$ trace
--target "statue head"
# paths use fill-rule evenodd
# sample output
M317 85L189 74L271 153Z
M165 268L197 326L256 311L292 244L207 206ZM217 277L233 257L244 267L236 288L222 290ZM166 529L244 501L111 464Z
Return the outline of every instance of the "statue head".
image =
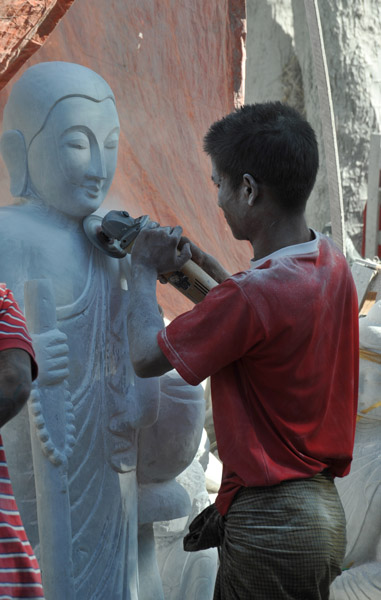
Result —
M12 195L29 199L34 198L71 216L82 217L94 212L101 204L111 184L116 167L119 132L119 123L113 92L103 78L88 68L73 63L57 62L39 63L29 68L14 85L4 111L3 132L0 143L0 149L10 174Z

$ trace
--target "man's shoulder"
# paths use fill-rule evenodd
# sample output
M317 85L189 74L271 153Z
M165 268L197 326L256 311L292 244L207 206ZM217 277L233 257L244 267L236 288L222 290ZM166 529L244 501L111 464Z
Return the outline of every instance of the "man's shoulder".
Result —
M243 289L247 287L256 287L260 288L269 284L269 283L273 278L277 283L279 280L279 271L282 271L283 267L282 263L279 261L275 261L270 259L270 260L262 264L258 268L254 265L247 269L236 273L229 278L231 280L232 284L239 288Z
M337 277L345 279L352 279L350 267L345 256L332 239L322 234L319 234L319 259L317 266L330 272L333 277Z
M255 273L251 268L246 270L240 271L230 276L223 282L216 289L220 288L220 293L223 293L224 289L229 290L233 293L235 292L238 294L242 293L246 288L256 284L256 282L260 277L258 273Z

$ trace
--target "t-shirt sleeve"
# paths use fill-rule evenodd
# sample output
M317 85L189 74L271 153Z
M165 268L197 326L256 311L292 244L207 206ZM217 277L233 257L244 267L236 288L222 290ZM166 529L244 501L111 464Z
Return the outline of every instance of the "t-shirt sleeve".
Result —
M32 380L36 379L38 374L38 367L36 361L31 339L26 326L25 318L18 305L11 291L6 288L4 284L0 284L0 351L11 349L21 349L27 352L30 356L31 360Z
M186 381L192 385L197 385L207 377L214 374L224 367L239 359L263 337L263 329L252 304L234 279L230 278L211 290L202 302L198 304L191 310L178 317L169 325L158 334L158 344L165 355L172 365Z

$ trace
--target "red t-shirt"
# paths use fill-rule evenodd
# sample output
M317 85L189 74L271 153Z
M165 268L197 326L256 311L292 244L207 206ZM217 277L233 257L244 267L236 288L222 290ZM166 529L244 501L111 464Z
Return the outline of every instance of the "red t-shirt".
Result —
M1 436L0 434L0 598L33 598L37 600L43 600L44 596L39 566L25 532L14 497ZM37 377L37 367L30 337L27 330L25 320L11 292L6 288L4 284L0 284L0 351L17 348L27 351L31 358L32 378Z
M352 456L357 403L358 379L358 309L356 289L345 258L329 239L315 232L315 239L307 243L286 247L253 264L249 271L236 274L209 292L205 299L190 311L178 317L157 336L160 347L173 366L188 383L196 385L210 375L215 429L219 455L223 463L223 477L216 504L222 515L226 513L234 496L241 486L271 486L284 480L310 477L328 467L333 475L342 476L348 473Z

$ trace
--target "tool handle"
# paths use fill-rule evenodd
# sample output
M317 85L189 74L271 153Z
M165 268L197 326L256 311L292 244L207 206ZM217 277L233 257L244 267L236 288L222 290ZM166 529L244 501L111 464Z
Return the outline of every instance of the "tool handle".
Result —
M204 271L193 261L190 260L185 263L181 269L173 272L164 274L163 276L168 282L189 299L196 304L202 301L210 290L219 284Z

